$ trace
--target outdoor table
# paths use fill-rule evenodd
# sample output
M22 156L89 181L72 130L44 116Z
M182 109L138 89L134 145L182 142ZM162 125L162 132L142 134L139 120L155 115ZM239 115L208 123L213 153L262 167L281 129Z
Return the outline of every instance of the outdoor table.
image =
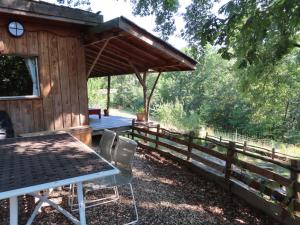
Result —
M82 182L120 173L120 171L102 158L90 148L82 143L74 137L67 133L59 134L19 138L15 138L0 140L0 199L4 199L9 198L10 208L10 225L18 225L18 196L26 194L30 194L40 199L40 200L27 224L31 224L43 202L48 203L62 213L75 224L86 225L85 208L85 204L83 198L83 193ZM80 220L79 220L60 206L54 203L46 197L36 194L40 191L63 186L76 183L77 187Z
M99 108L89 108L88 111L89 115L98 115L99 119L101 119L101 109Z

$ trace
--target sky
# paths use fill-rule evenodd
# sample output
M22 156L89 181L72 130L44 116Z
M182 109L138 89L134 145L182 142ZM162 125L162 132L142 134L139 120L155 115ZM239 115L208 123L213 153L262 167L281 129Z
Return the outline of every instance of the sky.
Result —
M155 20L154 16L149 16L145 17L135 16L132 13L132 8L130 0L90 0L91 4L91 8L93 12L98 12L100 11L104 18L104 22L120 16L124 16L149 32L157 36L160 34L154 32L155 24ZM175 18L175 25L177 30L173 36L169 37L168 42L176 48L180 50L187 46L187 42L183 40L180 36L180 32L184 27L184 22L182 14L184 13L187 6L191 4L192 0L179 0L180 6L179 10ZM220 6L228 2L230 0L222 0L214 6L213 11L216 14ZM52 3L56 3L56 0L43 0Z
M100 11L104 18L104 22L120 16L124 16L149 32L159 37L159 34L154 32L155 24L155 19L153 16L141 17L132 15L132 8L130 0L90 0L91 4L91 8L94 13ZM180 0L180 8L177 15L175 19L177 31L174 35L169 38L168 42L178 49L181 49L187 46L187 44L179 35L180 31L184 26L184 20L180 14L184 12L186 7L191 3L191 0ZM52 3L56 3L56 0L43 0Z
M154 32L155 24L155 20L154 16L150 16L144 17L134 16L132 13L132 7L129 0L125 1L126 0L91 0L91 7L94 12L101 11L104 17L104 21L107 21L116 17L123 16L131 20L138 25L143 28L157 36L160 36ZM180 9L175 19L177 31L174 35L169 38L168 42L178 49L181 49L187 46L187 44L179 35L180 31L184 26L184 20L180 14L184 12L186 7L192 2L189 0L180 0Z

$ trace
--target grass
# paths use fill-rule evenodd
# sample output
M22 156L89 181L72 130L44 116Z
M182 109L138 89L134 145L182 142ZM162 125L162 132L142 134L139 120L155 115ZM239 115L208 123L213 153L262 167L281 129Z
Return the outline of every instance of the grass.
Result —
M274 146L275 150L275 153L279 153L279 154L293 158L299 158L300 160L300 146L295 145L286 143L278 142L268 139L260 139L256 137L251 137L237 133L222 132L217 130L209 129L207 129L208 134L214 136L233 141L237 141L243 144L246 140L248 145L252 145L261 148L266 148L270 150L270 152ZM111 109L112 115L117 115L132 118L136 118L135 114L136 113L129 109ZM160 123L163 128L175 130L179 132L183 131L181 130L183 129L178 129L178 128L171 124L165 124L158 121L155 118L151 117L150 120L157 123Z
M290 175L290 171L284 168L274 164L267 162L251 157L240 154L237 155L239 159L244 161L272 171L279 174L289 179ZM283 143L281 148L276 149L276 152L293 157L300 158L300 148L296 146L290 146L287 149ZM209 160L219 163L221 161L216 158L204 153L194 149L193 152L194 153ZM131 116L133 119L134 115L130 111L118 110L114 110L114 113L124 116ZM226 155L227 150L225 147L217 146L212 149ZM160 147L162 150L167 151L181 158L185 158L186 157L176 152L166 148ZM174 145L180 148L184 147L175 143L169 140L164 139L163 141L169 144ZM251 144L260 147L268 147L265 145L261 145L259 141L258 142L252 141ZM207 145L210 143L197 140L197 144L207 147ZM261 178L253 173L244 172L248 175L253 178ZM238 135L239 139L238 141L243 143L242 136ZM224 132L227 140L231 137ZM148 137L155 139L155 137L149 134ZM154 143L150 143L151 146L154 147ZM175 127L169 126L170 127L174 128Z

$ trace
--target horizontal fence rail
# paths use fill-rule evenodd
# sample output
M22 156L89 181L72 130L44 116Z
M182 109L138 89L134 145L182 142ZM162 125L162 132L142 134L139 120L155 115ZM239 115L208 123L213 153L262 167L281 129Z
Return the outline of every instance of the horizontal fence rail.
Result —
M280 155L275 154L266 150L244 145L224 140L219 140L211 136L204 138L196 137L193 132L186 134L176 132L161 128L159 124L149 126L146 124L136 123L133 119L131 136L138 141L140 147L147 150L165 153L182 160L187 163L203 166L209 168L209 171L214 171L219 174L220 173L225 185L236 181L240 182L249 187L264 199L270 200L276 204L282 206L291 213L300 213L300 160Z

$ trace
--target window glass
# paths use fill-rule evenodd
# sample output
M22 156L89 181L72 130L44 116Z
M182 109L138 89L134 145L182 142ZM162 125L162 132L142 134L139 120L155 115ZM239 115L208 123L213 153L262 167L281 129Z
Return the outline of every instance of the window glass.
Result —
M10 55L0 55L0 97L27 96L39 96L39 88L37 70L37 57L25 57Z
M24 32L24 28L23 25L18 22L10 22L8 28L10 34L16 37L18 37L22 36Z

